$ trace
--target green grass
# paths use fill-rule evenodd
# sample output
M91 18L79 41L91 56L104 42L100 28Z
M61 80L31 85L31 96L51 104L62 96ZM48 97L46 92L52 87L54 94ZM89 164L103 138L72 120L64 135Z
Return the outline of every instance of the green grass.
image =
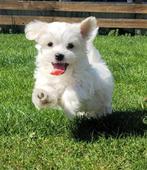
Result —
M35 109L31 101L31 95L34 81L33 76L35 56L35 50L32 42L27 41L23 35L5 35L1 34L0 37L0 121L0 169L20 170L24 169L31 170L35 169L40 170L58 169L65 170L147 170L147 119L146 104L143 100L147 95L147 37L140 36L130 37L122 36L118 37L112 36L99 36L95 41L95 45L100 51L113 73L115 81L115 88L113 96L113 114L107 117L96 120L75 120L71 122L65 117L62 111L48 109L39 111Z

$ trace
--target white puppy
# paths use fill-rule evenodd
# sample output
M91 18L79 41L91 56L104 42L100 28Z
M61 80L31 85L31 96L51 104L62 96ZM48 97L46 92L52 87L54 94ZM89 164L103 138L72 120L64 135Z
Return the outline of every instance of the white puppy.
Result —
M57 22L49 23L38 21L31 22L26 26L25 31L27 39L31 40L35 40L37 44L36 47L38 51L36 62L36 66L35 77L36 81L32 96L32 100L34 104L37 108L40 108L48 106L52 107L56 107L58 106L62 108L69 118L72 118L76 116L82 115L90 117L99 117L108 113L112 113L112 102L113 80L111 73L105 63L101 58L99 53L93 45L93 40L97 33L97 25L95 17L90 17L79 23L73 23L73 24L61 22Z

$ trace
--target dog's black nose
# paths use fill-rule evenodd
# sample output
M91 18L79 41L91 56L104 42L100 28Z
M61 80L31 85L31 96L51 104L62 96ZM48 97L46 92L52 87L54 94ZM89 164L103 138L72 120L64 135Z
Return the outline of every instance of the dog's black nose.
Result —
M55 54L55 59L58 61L62 61L64 59L64 55L60 53L56 53L58 54Z

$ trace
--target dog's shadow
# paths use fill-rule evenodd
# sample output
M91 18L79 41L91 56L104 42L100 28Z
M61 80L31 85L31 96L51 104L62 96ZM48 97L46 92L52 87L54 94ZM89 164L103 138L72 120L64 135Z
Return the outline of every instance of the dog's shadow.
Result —
M97 119L91 119L83 118L75 119L72 123L71 121L69 127L72 137L79 141L85 141L89 142L97 140L99 136L105 136L105 138L112 137L116 138L125 137L130 135L141 136L145 134L146 131L147 133L147 123L146 118L147 115L145 111L140 111L134 110L136 111L128 111L122 112L116 111L109 115L108 116Z

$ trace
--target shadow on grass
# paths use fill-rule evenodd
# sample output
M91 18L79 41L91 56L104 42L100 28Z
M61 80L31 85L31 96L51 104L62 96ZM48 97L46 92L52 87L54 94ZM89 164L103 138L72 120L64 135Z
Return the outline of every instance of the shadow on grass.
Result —
M134 110L136 111L129 111L121 112L117 111L113 112L113 114L97 119L89 119L83 118L77 119L73 122L70 123L70 129L72 137L79 141L85 141L89 142L97 140L99 136L105 136L106 138L110 137L119 138L128 136L132 135L137 136L143 136L147 130L147 126L146 122L144 122L146 114L145 111L140 111Z

